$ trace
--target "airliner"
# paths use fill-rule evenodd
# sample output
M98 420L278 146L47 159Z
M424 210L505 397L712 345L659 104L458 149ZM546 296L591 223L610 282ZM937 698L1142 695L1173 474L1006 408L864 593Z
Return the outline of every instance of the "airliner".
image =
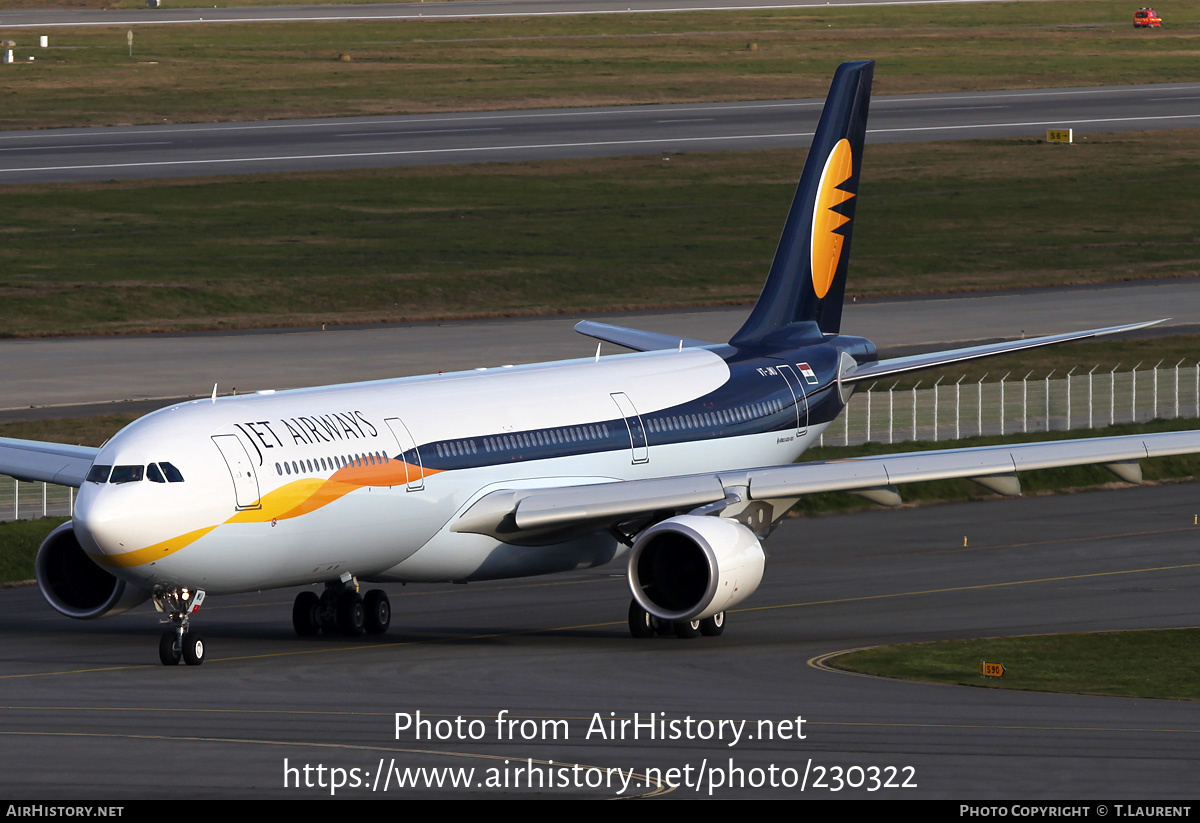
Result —
M298 635L384 633L392 620L389 597L373 584L496 580L596 567L625 557L631 593L628 624L633 637L719 635L730 610L755 592L766 566L762 542L801 495L847 490L884 504L898 504L900 484L963 476L1004 494L1020 494L1018 471L1100 463L1127 480L1140 480L1140 458L1200 451L1200 432L1179 432L903 454L824 462L795 463L838 415L861 383L912 371L1141 328L1141 323L881 360L873 343L840 330L874 63L844 63L837 70L762 293L741 329L725 344L582 321L576 330L633 351L627 354L312 388L200 399L161 409L130 424L99 448L9 439L0 440L0 473L79 488L73 518L49 534L36 556L36 577L45 599L64 616L86 619L115 615L151 599L167 625L158 645L162 664L201 664L207 647L192 621L206 596L305 585L293 604L293 627Z

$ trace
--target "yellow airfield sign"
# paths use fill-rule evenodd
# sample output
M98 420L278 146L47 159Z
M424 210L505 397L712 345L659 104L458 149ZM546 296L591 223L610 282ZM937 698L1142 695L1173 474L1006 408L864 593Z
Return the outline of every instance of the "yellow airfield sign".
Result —
M979 672L982 677L1003 677L1006 672L1002 663L997 663L980 661L979 666Z

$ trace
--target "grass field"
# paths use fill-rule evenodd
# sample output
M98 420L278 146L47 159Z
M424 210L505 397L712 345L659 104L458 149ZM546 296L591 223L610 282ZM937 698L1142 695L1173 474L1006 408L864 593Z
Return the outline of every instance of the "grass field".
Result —
M9 522L0 522L0 583L29 580L34 578L34 559L41 543L52 530L63 522L66 518L46 518L46 519Z
M16 64L4 66L5 82L0 88L0 128L18 128L228 120L414 112L807 97L823 96L835 66L846 59L876 58L875 93L1194 81L1197 37L1200 33L1200 1L1184 0L1162 10L1169 25L1153 32L1133 30L1130 5L1109 0L1051 2L530 18L442 21L141 26L135 30L132 58L128 52L125 27L19 30ZM39 33L51 36L50 49L31 48Z
M1185 629L1000 638L881 647L840 656L826 662L835 668L912 680L996 688L1191 700L1200 700L1200 629ZM1005 670L1004 678L982 678L977 671L981 660L1003 663Z
M542 314L753 302L759 292L802 165L803 152L776 151L400 169L325 174L5 187L0 204L0 232L6 252L0 282L6 310L0 318L0 335L72 334ZM1067 147L1013 139L867 147L848 289L860 295L912 294L1103 282L1200 274L1200 249L1193 216L1200 212L1200 156L1194 131L1094 136Z
M85 10L146 9L146 0L0 0L0 10L12 9L31 10ZM218 0L206 2L199 0L170 0L162 3L162 8L234 8L305 5L297 0ZM328 6L383 4L405 1L403 0L323 0L317 5ZM443 2L445 0L414 0L421 3Z

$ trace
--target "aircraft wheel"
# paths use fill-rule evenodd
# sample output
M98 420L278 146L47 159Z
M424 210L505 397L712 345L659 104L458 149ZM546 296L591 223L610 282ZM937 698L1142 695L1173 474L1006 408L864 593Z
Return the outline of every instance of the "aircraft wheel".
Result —
M689 639L701 636L701 625L702 621L696 620L691 621L678 621L673 624L676 636L681 639Z
M182 655L185 663L190 666L199 666L204 662L206 651L204 640L199 634L189 632L183 636L183 646Z
M389 629L391 616L390 601L385 591L376 589L368 591L364 599L365 617L365 626L367 634L383 634Z
M712 637L721 635L725 629L726 617L726 613L722 611L710 617L700 621L700 631L702 635Z
M173 666L178 664L182 656L181 650L177 647L176 642L177 636L175 630L168 630L161 635L159 645L159 652L160 662L166 666Z
M347 636L357 635L364 632L366 616L362 597L356 592L352 590L346 590L338 597L336 614L337 628L340 633Z
M628 623L631 635L635 638L641 639L653 637L655 633L655 620L636 600L632 600L628 612Z
M293 626L297 635L307 637L317 635L320 629L318 614L320 599L316 592L306 589L298 594L294 602L292 616Z

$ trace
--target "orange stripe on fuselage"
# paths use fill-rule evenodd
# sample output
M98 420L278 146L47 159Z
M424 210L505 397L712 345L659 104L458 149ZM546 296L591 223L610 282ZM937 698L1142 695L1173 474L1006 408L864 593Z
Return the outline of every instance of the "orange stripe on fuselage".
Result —
M258 508L238 512L222 524L263 522L295 518L322 508L357 489L365 487L392 487L437 474L442 471L407 464L401 461L391 460L385 463L345 466L328 478L306 478L293 481L263 496ZM141 549L114 555L89 555L97 564L110 567L129 568L162 559L190 545L218 527L210 525Z

